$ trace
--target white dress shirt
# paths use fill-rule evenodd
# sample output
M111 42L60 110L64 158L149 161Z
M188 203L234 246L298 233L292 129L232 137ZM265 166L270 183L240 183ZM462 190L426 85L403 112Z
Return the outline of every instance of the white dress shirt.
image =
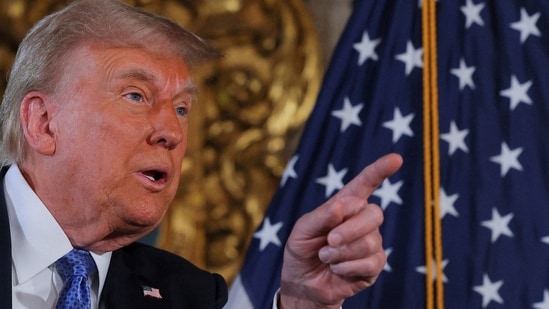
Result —
M55 262L73 248L70 242L57 222L26 181L16 165L12 165L6 173L3 188L5 193L10 226L12 249L12 300L13 308L54 308L59 294L64 283L54 267ZM91 275L91 286L92 308L98 308L98 303L105 280L112 253L97 254L92 252L92 256L97 266L98 272Z

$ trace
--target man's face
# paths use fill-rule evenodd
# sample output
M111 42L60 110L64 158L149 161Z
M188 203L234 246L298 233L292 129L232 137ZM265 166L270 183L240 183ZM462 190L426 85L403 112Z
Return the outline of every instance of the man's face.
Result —
M92 245L90 249L111 250L136 239L152 229L160 222L177 190L181 164L185 153L187 140L187 114L190 110L194 91L185 62L175 57L157 57L143 49L115 48L106 49L95 45L78 48L70 55L61 84L61 88L53 97L56 101L56 110L52 118L52 130L56 140L55 154L51 157L52 165L52 179L61 190L62 202L68 211L56 217L73 242L79 242L70 235L77 235L84 225L97 226L99 234L106 234L106 239L83 238L81 245Z

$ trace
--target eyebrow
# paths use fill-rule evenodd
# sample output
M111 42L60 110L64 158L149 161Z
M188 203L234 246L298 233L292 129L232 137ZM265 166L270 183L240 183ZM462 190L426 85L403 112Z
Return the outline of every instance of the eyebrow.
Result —
M125 71L115 77L118 79L133 79L154 84L157 80L154 74L151 74L150 72L140 69L130 69L132 70ZM190 78L186 79L186 80L181 93L188 93L192 95L196 95L198 88L194 81Z
M185 92L189 93L194 96L195 95L197 94L198 90L198 88L196 84L193 80L192 78L188 78L185 82L183 89L183 92Z

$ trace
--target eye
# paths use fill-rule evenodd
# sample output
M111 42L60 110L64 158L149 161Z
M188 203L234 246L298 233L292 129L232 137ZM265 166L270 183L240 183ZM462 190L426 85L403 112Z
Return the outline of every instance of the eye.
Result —
M189 112L187 107L181 106L177 107L176 108L176 112L179 116L183 116L183 117L188 115Z
M143 100L143 96L141 94L134 92L133 92L125 95L125 97L133 101L140 102L144 101Z

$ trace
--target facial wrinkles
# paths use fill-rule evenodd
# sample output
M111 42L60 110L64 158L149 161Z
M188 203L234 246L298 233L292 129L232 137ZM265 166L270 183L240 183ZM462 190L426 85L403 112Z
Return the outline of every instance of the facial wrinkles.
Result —
M120 99L119 89L114 86L115 79L119 77L123 79L135 79L146 83L149 85L158 85L160 80L153 72L155 71L150 68L150 60L145 59L143 64L139 64L132 63L128 66L124 59L116 53L111 54L107 53L103 53L98 57L94 57L93 62L97 65L93 68L95 72L102 72L103 78L98 79L98 82L103 85L96 89L99 93L104 93L108 95L99 101L106 99L111 100L115 100ZM81 86L77 87L86 87L90 84L84 78ZM123 80L121 85L132 85L128 81ZM134 144L137 148L142 146L138 144ZM92 94L88 93L88 97ZM139 148L135 149L139 152ZM106 60L101 62L100 60ZM124 68L129 67L130 69Z
M149 58L142 64L136 64L132 63L111 73L115 73L114 78L122 80L122 85L126 85L126 80L134 80L139 82L143 82L152 93L152 104L170 104L172 113L174 117L180 117L175 114L175 105L182 100L189 101L196 88L188 74L186 67L182 61L178 59L162 58ZM176 183L174 186L177 187L178 175L175 175L183 157L186 146L186 137L183 141L171 159L175 159L172 174L172 182ZM179 125L182 131L186 130L180 119ZM117 60L112 58L113 62L108 64L115 66ZM174 191L169 198L170 202L175 194ZM189 109L191 102L186 102ZM186 135L186 131L181 133Z
M184 78L177 76L168 76L163 79L157 77L149 72L139 68L132 68L127 71L124 71L114 78L116 80L120 80L122 84L126 83L133 80L148 86L153 93L160 98L170 100L175 106L179 101L183 101L190 107L193 99L197 91L197 87L190 77ZM152 94L147 93L147 97Z
M173 108L174 117L182 117L175 115L175 108L183 101L188 110L191 108L193 96L196 94L196 86L190 77L186 66L182 59L178 57L161 57L155 56L144 50L132 50L122 53L117 49L107 50L102 52L100 58L95 57L93 61L97 64L97 70L103 72L104 78L101 79L104 84L105 89L112 94L112 101L120 99L125 87L131 86L133 82L141 82L143 87L137 87L148 93L146 95L151 96L152 104L156 101L160 104L170 104ZM140 61L133 61L130 59L137 59ZM187 129L181 126L181 130Z
M190 77L185 66L185 71L182 72L171 69L171 71L175 74L166 76L165 81L158 81L158 86L164 85L164 88L159 87L161 92L170 93L170 88L174 89L174 97L181 96L179 95L185 94L194 95L196 92L196 85Z
M183 60L176 56L168 57L157 56L145 50L136 50L146 54L150 57L135 58L141 60L138 62L125 64L123 67L118 67L116 62L122 62L127 60L126 54L114 52L106 60L104 64L108 72L108 77L114 77L116 79L134 79L148 83L153 86L160 93L165 93L167 96L176 97L183 93L187 93L193 95L196 90L196 87L191 78L187 68Z
M138 89L143 92L150 104L170 104L173 115L179 119L179 124L182 134L186 135L186 128L180 115L176 115L175 109L180 106L185 106L188 111L191 107L193 96L196 92L196 87L189 75L184 62L178 58L156 57L143 50L131 51L136 53L111 53L107 51L102 71L105 72L104 85L113 96L112 101L122 99L123 91L134 86ZM134 60L139 58L140 62L127 61L132 55ZM175 163L180 164L184 151L181 156ZM141 57L142 52L147 54Z

